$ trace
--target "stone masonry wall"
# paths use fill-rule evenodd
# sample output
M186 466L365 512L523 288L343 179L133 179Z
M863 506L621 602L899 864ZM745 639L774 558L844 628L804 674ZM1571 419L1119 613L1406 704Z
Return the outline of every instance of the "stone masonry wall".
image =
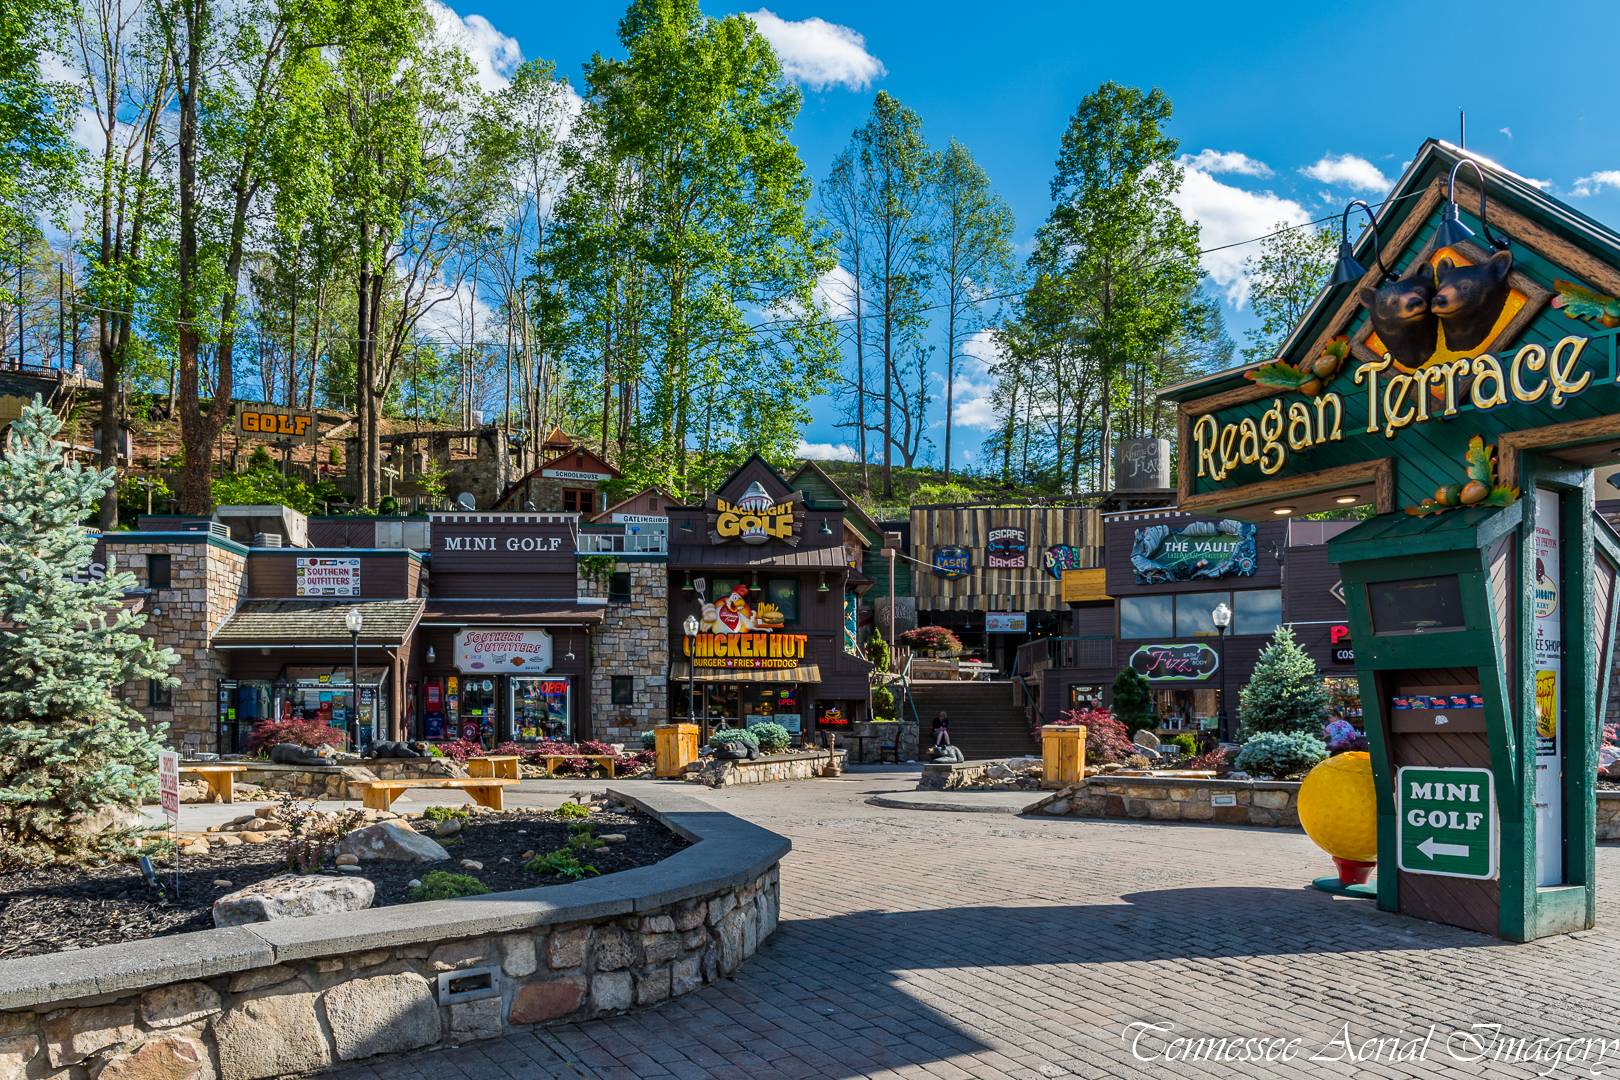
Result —
M840 770L845 763L847 751L840 749L836 751L799 751L752 760L733 761L714 758L706 759L701 767L688 773L686 779L716 788L783 781L812 779L821 775L831 756L836 756Z
M154 554L170 555L171 587L148 596L143 609L148 621L140 633L173 650L179 660L171 672L181 680L172 690L170 707L151 706L147 680L133 680L122 687L120 695L149 721L169 724L168 744L186 751L213 751L216 747L217 683L224 675L223 660L208 647L212 635L235 609L245 593L246 556L210 543L189 542L161 543L108 544L117 569L132 571L143 586L148 581L147 556Z
M664 562L643 560L621 560L615 563L615 572L629 572L631 601L627 604L608 603L601 626L593 631L592 646L591 728L594 738L606 742L624 742L632 752L639 749L641 733L666 722L668 711L667 574ZM633 704L616 706L612 701L612 676L629 675L634 679ZM608 581L592 579L581 570L577 591L581 598L607 598Z
M433 942L318 957L209 978L175 982L138 993L107 995L0 1013L0 1077L30 1080L213 1080L249 1080L303 1073L377 1055L500 1037L529 1027L652 1006L732 974L776 928L779 908L779 871L774 867L743 886L641 913L480 937L448 938ZM440 999L440 974L488 969L493 985L453 1004Z
M1026 811L1063 816L1189 821L1299 828L1297 801L1299 783L1283 781L1204 780L1168 777L1123 777L1093 776L1083 785L1065 789L1038 801ZM1230 795L1231 805L1216 805L1217 796L1223 804Z

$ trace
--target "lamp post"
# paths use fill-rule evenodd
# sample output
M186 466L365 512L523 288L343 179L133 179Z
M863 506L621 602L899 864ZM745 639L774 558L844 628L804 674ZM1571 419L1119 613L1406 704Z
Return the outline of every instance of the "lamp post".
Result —
M1211 611L1211 620L1217 630L1219 642L1218 664L1219 668L1219 677L1217 720L1217 734L1220 741L1229 741L1230 737L1229 725L1226 707L1226 682L1227 676L1225 650L1226 636L1232 620L1232 610L1225 602L1221 602Z
M350 721L351 735L351 749L357 752L360 748L359 741L359 714L360 690L358 680L358 643L360 634L363 628L363 614L357 606L350 608L345 617L345 626L351 636L352 652L351 679L351 696L352 700Z
M687 643L688 665L688 723L695 722L695 640L700 628L699 621L695 615L689 614L683 621L682 627Z

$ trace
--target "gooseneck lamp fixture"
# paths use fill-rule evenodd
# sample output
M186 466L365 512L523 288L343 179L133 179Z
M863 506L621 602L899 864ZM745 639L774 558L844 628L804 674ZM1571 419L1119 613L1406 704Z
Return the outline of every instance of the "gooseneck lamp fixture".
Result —
M1363 200L1352 200L1345 208L1341 217L1341 239L1336 263L1329 284L1335 286L1359 281L1367 274L1367 270L1354 256L1351 242L1348 237L1348 216L1355 208L1360 208L1367 214L1374 244L1375 263L1386 281L1395 277L1382 263L1375 218L1371 207Z
M1480 184L1480 199L1478 216L1487 240L1494 250L1507 250L1511 243L1504 237L1498 237L1490 229L1487 218L1486 177L1478 163L1470 158L1460 158L1452 168L1448 177L1446 203L1442 211L1442 220L1434 239L1434 250L1453 246L1471 238L1475 234L1459 219L1459 211L1455 196L1455 183L1458 172L1464 165L1471 166L1478 176Z

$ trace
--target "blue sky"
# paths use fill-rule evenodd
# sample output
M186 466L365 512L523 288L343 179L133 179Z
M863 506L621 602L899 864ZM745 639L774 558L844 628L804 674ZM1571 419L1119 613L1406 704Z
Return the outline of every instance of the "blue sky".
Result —
M882 87L916 110L936 146L953 136L969 146L1018 217L1018 239L1025 243L1049 210L1048 188L1059 137L1079 100L1104 80L1162 87L1176 104L1172 129L1189 161L1182 208L1201 222L1205 247L1253 238L1280 221L1302 221L1336 212L1354 196L1376 202L1427 136L1457 141L1459 107L1467 111L1468 147L1533 180L1600 220L1620 226L1620 139L1613 71L1591 46L1620 33L1620 8L1612 3L1568 1L1553 8L1477 0L1470 5L1245 3L1005 3L989 8L946 0L848 3L828 0L735 4L706 2L708 14L752 13L806 93L796 138L811 177L819 181ZM623 5L614 0L537 4L501 0L449 0L463 20L470 45L497 74L521 57L550 59L575 83L592 52L614 52ZM1245 302L1241 261L1254 246L1206 256L1212 291L1222 297L1230 333L1241 344L1253 321ZM988 414L983 364L970 359L958 383L958 463L972 459ZM834 427L839 409L825 407L804 436L815 452L826 454L848 438Z

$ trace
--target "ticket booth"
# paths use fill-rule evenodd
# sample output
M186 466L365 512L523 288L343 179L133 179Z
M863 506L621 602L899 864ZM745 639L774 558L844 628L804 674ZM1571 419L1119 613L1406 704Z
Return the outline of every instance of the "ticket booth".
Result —
M1595 913L1595 749L1608 679L1593 675L1607 669L1620 547L1608 527L1591 513L1591 483L1584 471L1550 468L1535 477L1534 495L1497 509L1467 509L1435 517L1396 515L1373 518L1329 541L1330 556L1341 570L1379 804L1379 907L1522 941L1592 927Z

